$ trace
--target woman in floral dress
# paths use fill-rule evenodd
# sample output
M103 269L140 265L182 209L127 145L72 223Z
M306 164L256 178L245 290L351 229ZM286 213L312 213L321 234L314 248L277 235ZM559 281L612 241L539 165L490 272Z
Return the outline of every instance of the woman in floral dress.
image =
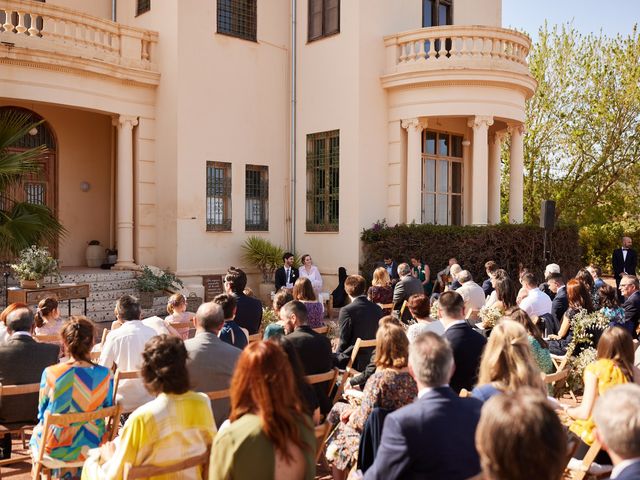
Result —
M328 420L337 427L327 448L327 459L332 463L334 479L344 479L350 467L355 463L362 432L367 419L375 407L392 411L411 403L417 395L417 385L407 370L408 358L408 340L403 328L391 316L381 318L376 337L376 372L369 378L364 389L360 405L355 407L345 403L337 403L329 413Z

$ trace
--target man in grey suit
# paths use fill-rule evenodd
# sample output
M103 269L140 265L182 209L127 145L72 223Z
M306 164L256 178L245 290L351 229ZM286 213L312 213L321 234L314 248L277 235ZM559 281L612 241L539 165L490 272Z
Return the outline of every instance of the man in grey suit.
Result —
M189 355L187 366L193 388L198 391L205 392L228 389L241 350L220 340L218 334L224 323L224 314L221 306L212 302L208 302L201 305L198 309L194 320L196 331L194 338L185 341L185 346ZM218 426L228 418L230 408L229 399L211 401L214 417Z
M6 345L0 346L0 382L4 385L15 385L40 383L44 369L58 362L59 350L58 345L36 342L31 335L34 319L33 312L27 308L19 308L10 313L7 318L7 329L10 337ZM35 424L37 419L38 393L3 398L0 411L0 423L4 425ZM0 441L0 458L10 458L11 452L11 436L7 433Z
M422 284L419 280L411 275L411 269L407 263L403 263L398 266L398 274L400 279L395 286L393 296L393 316L399 319L401 309L404 302L406 300L413 294L423 294L424 292ZM401 320L405 322L412 318L408 308L405 308Z

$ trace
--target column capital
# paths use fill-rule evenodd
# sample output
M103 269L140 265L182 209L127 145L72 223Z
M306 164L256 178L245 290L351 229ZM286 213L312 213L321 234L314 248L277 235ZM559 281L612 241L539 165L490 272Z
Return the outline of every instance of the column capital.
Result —
M488 128L489 126L493 125L494 121L493 116L488 116L478 115L473 117L469 118L467 123L468 127L474 128L474 129L482 127Z
M498 144L502 143L502 142L507 134L508 133L506 129L505 130L501 130L494 132L491 136L491 141L492 141Z
M118 115L117 117L113 117L112 120L113 125L116 126L132 128L138 124L138 117L129 115Z
M428 120L424 119L417 118L403 119L401 122L401 127L408 130L411 128L415 128L419 133L426 128L428 124Z
M512 136L515 132L516 133L520 135L524 135L526 129L525 128L524 124L520 123L516 124L510 124L507 129L508 133Z

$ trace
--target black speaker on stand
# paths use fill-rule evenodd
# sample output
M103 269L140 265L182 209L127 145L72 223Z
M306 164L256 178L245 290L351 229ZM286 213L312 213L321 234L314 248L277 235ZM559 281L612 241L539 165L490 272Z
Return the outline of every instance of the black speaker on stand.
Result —
M548 236L555 227L555 209L556 203L552 200L543 200L541 204L540 223L540 227L544 229L543 248L543 255L545 263L549 261L551 252L548 247Z

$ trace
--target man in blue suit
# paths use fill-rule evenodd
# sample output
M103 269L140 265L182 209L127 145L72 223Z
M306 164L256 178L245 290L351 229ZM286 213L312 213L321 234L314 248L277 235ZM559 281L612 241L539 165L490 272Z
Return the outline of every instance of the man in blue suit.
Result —
M593 418L597 428L596 433L604 449L608 452L615 467L611 473L611 479L620 480L636 480L640 478L640 386L633 384L624 384L610 389L598 398L594 409Z
M423 479L438 480L464 480L480 473L479 459L474 443L475 430L479 420L482 404L479 400L471 398L461 398L450 389L448 383L454 368L453 353L446 340L430 331L419 336L410 347L409 368L419 388L418 398L415 402L388 415L385 419L381 442L374 463L365 473L365 480Z

